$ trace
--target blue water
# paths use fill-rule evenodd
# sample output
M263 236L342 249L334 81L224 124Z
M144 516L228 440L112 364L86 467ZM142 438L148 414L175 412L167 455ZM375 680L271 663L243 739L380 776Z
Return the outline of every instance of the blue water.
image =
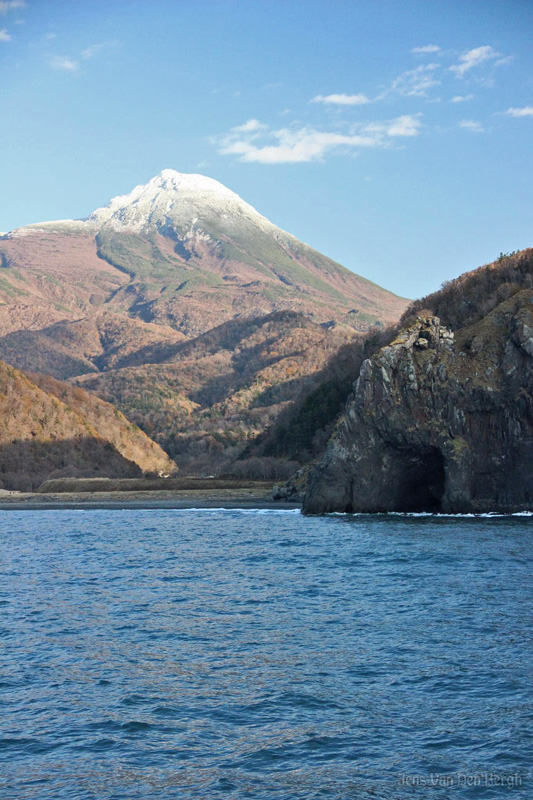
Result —
M533 784L528 771L533 763L532 644L533 518L351 517L304 518L297 511L13 511L0 514L0 800L231 798L385 800L408 798L532 798Z

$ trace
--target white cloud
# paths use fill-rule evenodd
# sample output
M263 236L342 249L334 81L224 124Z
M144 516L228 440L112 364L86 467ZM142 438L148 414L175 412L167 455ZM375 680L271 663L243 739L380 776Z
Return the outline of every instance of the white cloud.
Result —
M5 28L4 29L0 29L0 42L7 42L11 41L11 34L10 36Z
M264 130L268 127L259 121L259 120L252 118L245 123L239 126L234 127L231 130L238 133L255 133Z
M479 65L489 61L499 58L501 54L494 50L490 45L486 45L475 48L465 52L460 56L456 65L452 65L449 69L459 77L463 77L466 72Z
M495 66L498 66L507 65L513 62L514 60L514 56L510 55L512 56L503 57L499 59L495 62Z
M526 106L521 108L517 108L511 107L504 113L513 117L518 118L522 117L533 116L533 106Z
M471 120L464 120L459 123L461 128L469 130L474 133L483 133L484 129L481 123Z
M369 98L363 94L356 94L350 95L342 93L335 94L331 94L326 96L320 95L315 96L310 102L328 104L348 106L361 105L366 104L370 102Z
M311 129L304 128L294 131L287 129L272 131L271 135L276 143L259 146L250 140L242 139L226 140L222 145L220 153L238 155L242 161L268 164L306 162L320 160L328 151L344 146L349 148L375 146L375 141L372 136L366 137L358 135L345 135L333 132L324 132Z
M452 98L450 102L455 103L460 103L468 101L474 98L474 94L467 94L469 95L460 96L462 95L457 95Z
M414 54L426 54L437 53L442 49L436 45L431 44L427 45L413 48L410 52Z
M18 9L25 8L25 4L24 0L0 0L0 14L6 14L8 11Z
M283 163L302 163L321 160L328 154L334 151L356 151L362 148L388 147L392 137L418 135L420 124L418 119L406 115L385 123L353 126L348 134L334 131L322 131L306 127L295 129L284 128L277 130L271 130L256 120L251 120L243 125L235 128L218 140L219 153L238 156L239 160L250 163L276 164ZM248 129L251 122L256 123Z
M51 65L56 69L68 71L72 72L76 72L79 68L79 63L75 60L69 57L65 56L53 56L51 60Z
M80 68L80 61L86 61L93 58L105 48L114 46L118 43L113 40L93 44L82 51L75 58L68 56L63 56L55 55L51 57L50 62L53 68L66 71L74 72L78 72ZM55 38L55 34L49 34L47 38Z
M420 122L418 118L410 115L403 115L394 120L387 131L388 135L393 137L408 136L415 136L419 134Z
M440 84L440 81L435 79L434 74L439 65L434 63L426 65L422 65L412 70L408 70L395 79L392 85L391 90L405 96L416 96L425 97L429 89Z

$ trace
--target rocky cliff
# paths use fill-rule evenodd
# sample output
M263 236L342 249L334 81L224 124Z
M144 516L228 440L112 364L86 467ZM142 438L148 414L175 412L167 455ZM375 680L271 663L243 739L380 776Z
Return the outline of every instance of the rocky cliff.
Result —
M533 289L519 289L476 322L453 332L436 317L420 313L415 322L402 329L395 339L364 362L351 397L320 462L311 472L304 503L305 513L419 511L454 513L499 511L508 512L533 508Z

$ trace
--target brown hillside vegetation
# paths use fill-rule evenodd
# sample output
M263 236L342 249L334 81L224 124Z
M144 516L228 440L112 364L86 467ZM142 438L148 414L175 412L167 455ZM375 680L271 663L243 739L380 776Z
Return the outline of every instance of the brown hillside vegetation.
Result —
M244 447L277 418L279 412L313 385L314 376L340 346L353 338L354 332L346 326L324 327L295 312L279 312L260 318L228 322L192 341L169 347L157 347L155 352L145 351L143 359L154 362L139 367L119 369L78 378L76 382L116 405L153 438L176 460L181 470L212 473L224 468L242 453Z
M120 247L112 240L117 250L97 248L94 232L28 229L29 233L0 237L0 358L24 370L45 372L61 379L108 369L141 364L144 350L198 336L228 321L260 317L276 311L297 311L322 324L333 319L363 333L376 324L382 326L397 319L408 302L320 257L315 253L318 266L307 258L291 279L242 264L237 278L236 263L222 256L214 242L208 254L193 253L184 266L180 259L166 255L163 269L155 256L171 245L158 234L149 234L161 241L155 254L144 240L148 234L128 235ZM140 261L137 249L150 250Z
M143 353L148 350L156 352L158 347L170 347L187 340L184 335L165 326L142 322L103 308L79 319L59 322L37 329L24 329L13 331L0 338L0 358L26 371L50 374L62 380L79 375L143 363Z
M0 481L3 488L20 489L33 489L48 478L66 476L90 477L94 476L135 477L147 472L169 471L172 466L164 452L114 408L80 389L63 384L48 377L38 376L30 377L0 361L0 412L2 420L0 431Z
M444 283L440 290L413 302L405 311L398 325L404 327L423 310L427 309L440 318L442 323L453 330L458 330L478 321L487 315L498 305L522 289L533 287L533 248L523 250L508 254L501 254L496 261L472 271L464 273L457 278Z

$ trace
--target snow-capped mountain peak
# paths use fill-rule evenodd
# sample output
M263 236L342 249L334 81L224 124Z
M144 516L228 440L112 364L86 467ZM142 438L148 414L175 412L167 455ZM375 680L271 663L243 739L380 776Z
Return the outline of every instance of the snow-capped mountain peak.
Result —
M215 193L222 196L229 196L239 198L236 194L219 182L209 177L199 174L193 174L181 173L175 170L169 169L165 169L160 173L149 181L146 187L153 187L164 191L175 192L180 192Z
M114 197L108 205L95 211L87 218L87 222L92 225L120 230L139 231L147 227L155 227L161 230L171 226L184 233L193 225L214 219L227 218L246 219L264 227L273 226L252 207L235 193L216 180L199 174L185 174L170 169L166 169L145 184L137 186L128 194Z

